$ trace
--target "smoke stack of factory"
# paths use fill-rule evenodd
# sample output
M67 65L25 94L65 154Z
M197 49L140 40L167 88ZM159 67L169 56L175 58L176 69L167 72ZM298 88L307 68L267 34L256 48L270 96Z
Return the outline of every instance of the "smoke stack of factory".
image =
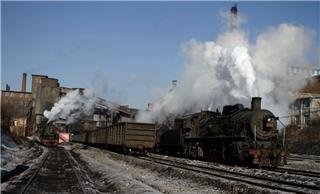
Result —
M7 83L6 86L6 91L10 91L10 87Z
M237 21L237 17L238 11L236 3L232 8L231 6L230 13L230 18L231 16L230 21L230 29L231 31L237 28L237 23L236 19Z
M251 110L253 111L257 111L261 110L261 97L252 97L251 106Z
M172 89L176 87L177 86L177 82L179 81L176 80L172 80Z
M148 103L147 111L152 111L154 105L152 104L154 103Z
M23 73L22 78L21 91L22 92L26 92L26 84L27 74L25 73Z

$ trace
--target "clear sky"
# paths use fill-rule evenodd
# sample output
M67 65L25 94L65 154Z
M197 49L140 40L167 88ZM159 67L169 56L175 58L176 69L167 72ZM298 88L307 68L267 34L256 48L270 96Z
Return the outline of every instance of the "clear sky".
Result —
M214 40L218 33L222 31L219 11L228 11L234 2L35 2L5 2L1 1L1 34L2 51L1 72L1 86L4 90L6 82L10 85L12 90L21 90L21 74L24 72L28 73L28 87L30 91L31 74L43 74L59 79L60 85L68 87L91 87L95 84L100 84L104 91L104 97L121 103L140 108L145 108L150 99L155 88L166 88L172 80L177 78L183 69L184 60L181 50L181 45L193 38L202 41ZM320 4L318 0L314 2L237 2L239 11L246 16L247 22L243 27L253 41L258 33L271 26L276 26L281 23L291 23L304 26L315 31L316 46L310 54L310 62L319 65L316 55L319 54L319 30Z

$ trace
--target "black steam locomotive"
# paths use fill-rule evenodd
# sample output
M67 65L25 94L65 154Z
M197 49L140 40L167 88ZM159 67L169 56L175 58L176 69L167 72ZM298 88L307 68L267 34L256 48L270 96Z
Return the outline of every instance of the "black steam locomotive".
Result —
M47 123L47 120L45 120L41 122L42 123L38 126L39 128L39 139L41 144L46 146L53 147L58 145L59 138L57 133L57 129L55 125L51 122Z
M190 115L175 120L175 125L174 129L169 129L163 128L158 131L158 140L157 144L159 152L163 152L179 154L189 158L197 158L209 161L220 162L234 164L244 164L271 165L275 166L280 165L283 148L278 138L277 119L273 113L268 110L261 109L261 97L253 97L251 104L251 109L247 108L240 104L224 106L222 112L203 111Z

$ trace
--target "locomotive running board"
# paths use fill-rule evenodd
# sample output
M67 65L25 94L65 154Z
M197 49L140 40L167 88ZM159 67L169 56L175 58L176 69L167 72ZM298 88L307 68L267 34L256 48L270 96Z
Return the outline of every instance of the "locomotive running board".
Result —
M219 136L217 137L209 137L193 138L185 138L185 141L188 142L213 142L218 140L219 141L223 140L228 141L242 141L240 140L244 141L246 139L245 137L237 136Z

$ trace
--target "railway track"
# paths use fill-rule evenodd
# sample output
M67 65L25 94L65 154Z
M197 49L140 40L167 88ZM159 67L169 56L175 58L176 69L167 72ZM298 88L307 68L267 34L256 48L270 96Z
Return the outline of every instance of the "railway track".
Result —
M171 167L195 172L213 176L230 180L248 184L264 188L286 192L297 193L317 193L320 189L320 185L310 184L305 183L307 182L302 182L298 180L294 181L286 180L282 180L274 178L268 177L264 177L245 173L241 172L233 171L228 170L217 167L210 167L198 165L191 164L184 162L173 160L166 158L166 159L150 156L145 157L138 157L139 159L144 160L162 165L170 166Z
M23 187L19 193L62 193L87 193L80 179L80 175L75 168L70 155L67 151L62 148L51 148L46 155L38 167L34 172L28 181Z
M311 177L320 178L320 172L314 171L297 170L297 169L288 168L276 167L278 168L268 167L263 167L265 168L261 168L263 169L276 172L285 173L296 175L306 176L307 177Z
M312 160L317 163L320 163L320 157L318 156L311 156L295 155L290 155L288 158L289 162L290 160L295 161L301 161L308 160Z

